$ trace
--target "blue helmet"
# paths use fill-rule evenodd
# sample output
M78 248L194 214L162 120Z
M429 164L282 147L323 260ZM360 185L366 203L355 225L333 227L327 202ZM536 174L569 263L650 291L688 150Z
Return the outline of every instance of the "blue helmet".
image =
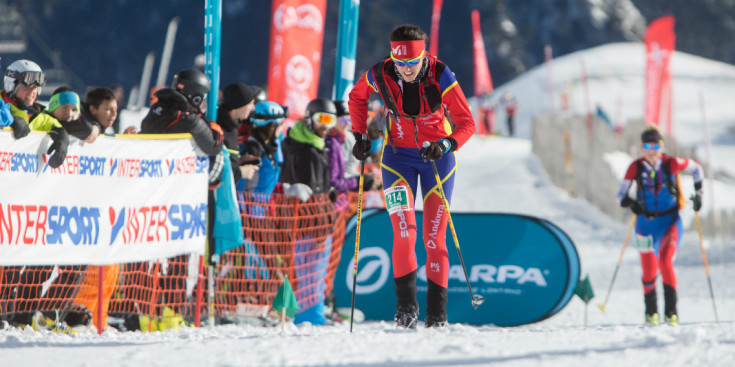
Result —
M257 126L264 126L273 123L279 123L284 119L288 117L288 111L287 107L282 106L277 103L270 101L264 101L256 104L252 113L251 113L249 118L251 123Z

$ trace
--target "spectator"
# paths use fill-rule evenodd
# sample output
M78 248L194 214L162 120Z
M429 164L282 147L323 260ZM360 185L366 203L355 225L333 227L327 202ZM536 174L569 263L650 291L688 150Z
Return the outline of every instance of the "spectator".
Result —
M221 171L221 165L217 168L215 162L222 160L221 150L224 138L222 130L218 124L206 120L202 113L201 108L210 89L210 81L203 73L192 69L182 71L175 75L172 87L159 90L156 94L158 101L151 107L149 112L142 122L140 132L146 134L157 134L190 133L198 147L206 154L210 156L210 184L216 186L219 182Z
M224 144L229 151L234 179L234 184L237 184L243 176L247 176L253 172L251 168L248 173L240 171L248 169L240 166L238 136L238 128L242 122L248 118L254 107L254 93L253 89L243 83L239 82L228 85L224 90L222 103L219 105L217 115L217 122L221 127L224 133Z
M333 128L330 129L325 140L325 144L329 162L330 178L330 183L337 193L341 193L349 191L357 191L359 184L359 177L346 177L346 171L345 154L357 162L360 162L353 157L351 153L354 142L354 136L347 134L351 121L349 117L349 112L342 101L335 101L337 112L338 121ZM363 186L364 190L372 190L378 187L378 181L374 175L366 173L364 177L364 181ZM347 153L345 153L344 143L346 143L347 135L350 135L352 143L347 149Z
M36 63L28 60L17 60L9 65L4 74L4 89L0 92L3 102L7 103L13 118L12 126L14 137L19 140L30 132L29 122L45 108L36 102L42 86L46 85L46 75ZM48 162L52 168L59 167L64 161L68 144L68 134L59 123L50 128L49 135L53 141L46 154L56 153Z
M174 76L172 87L159 90L156 94L157 102L151 107L149 112L142 122L140 132L146 134L191 133L196 144L206 155L210 156L210 175L209 179L210 189L208 200L210 214L214 207L212 190L219 187L224 160L224 155L222 151L223 139L223 132L217 123L207 121L202 112L202 106L210 89L210 81L202 72L192 69L187 69L180 72ZM176 257L169 262L169 269L161 280L165 288L173 290L165 295L164 302L183 304L186 299L184 276L186 272L187 257L183 255ZM208 239L212 241L212 230L213 222L210 217L208 225ZM168 319L177 320L181 318L182 309L175 309L177 314ZM162 313L169 312L168 308L163 308ZM210 254L215 250L210 246Z
M312 192L300 192L299 196L304 202L311 194L328 193L331 187L330 182L329 164L325 149L325 138L328 130L336 124L336 107L332 101L324 98L316 98L308 103L304 115L304 120L297 123L289 130L283 146L284 160L283 169L281 173L280 182L291 185L298 184L306 185ZM284 185L284 190L288 189Z
M88 91L86 95L86 101L82 103L82 118L92 124L97 126L101 133L108 135L114 135L115 131L113 126L118 114L117 105L117 101L112 90L108 88L95 88ZM136 133L135 128L129 133Z
M337 111L338 122L336 128L340 128L343 134L344 138L342 145L342 155L344 159L344 178L359 177L359 171L360 161L355 158L351 153L355 143L355 139L351 131L351 120L347 103L343 101L334 101Z
M508 131L508 136L512 137L514 133L514 118L518 107L518 103L516 98L510 91L506 91L503 96L501 102L502 106L504 106L506 114L506 120Z
M100 127L92 123L81 118L81 109L80 109L73 113L70 119L59 119L59 121L69 135L73 136L87 143L93 143L99 135ZM79 97L70 87L62 86L53 91L52 97L63 92L70 92L77 96L76 98L79 99ZM81 108L81 100L77 108ZM44 129L35 129L38 130L46 130Z
M282 160L281 148L278 139L279 124L288 116L287 109L274 102L267 101L258 103L250 117L251 127L249 137L242 145L240 149L240 164L244 166L257 167L252 177L243 180L238 186L238 191L243 191L270 194L275 188L280 176Z
M121 133L120 127L120 112L126 108L125 93L123 86L120 84L114 84L108 88L112 90L116 100L118 113L113 124L113 130L117 133ZM128 134L135 132L128 131L130 127L122 133Z

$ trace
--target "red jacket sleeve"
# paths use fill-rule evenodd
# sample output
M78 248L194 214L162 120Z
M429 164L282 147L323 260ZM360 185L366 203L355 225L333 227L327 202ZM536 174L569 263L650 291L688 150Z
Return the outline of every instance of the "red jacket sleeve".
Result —
M352 129L353 133L365 134L367 130L368 102L370 94L377 92L371 70L368 70L357 82L353 87L349 95L349 100L348 104L352 123Z
M634 160L629 166L625 174L624 178L625 180L629 180L631 181L636 180L637 170L637 164L638 160Z
M458 148L464 145L475 132L475 123L465 96L455 77L447 65L443 70L439 80L440 87L442 94L442 103L445 104L451 116L452 120L456 127L450 136L456 140L458 144Z

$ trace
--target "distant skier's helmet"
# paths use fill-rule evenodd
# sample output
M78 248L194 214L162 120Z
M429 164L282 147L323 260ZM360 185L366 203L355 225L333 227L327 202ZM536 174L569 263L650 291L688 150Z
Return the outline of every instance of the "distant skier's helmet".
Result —
M192 105L196 107L200 107L210 89L210 80L201 72L194 69L188 69L180 72L174 76L172 87L175 90L183 94Z
M23 59L24 60L18 60L10 64L6 69L4 75L4 89L8 94L12 96L16 93L18 88L22 85L30 86L36 84L39 88L46 85L46 75L42 70L39 65L32 61Z
M256 104L253 111L249 116L250 122L257 126L264 126L273 123L279 123L288 116L287 109L277 103L270 101L264 101Z

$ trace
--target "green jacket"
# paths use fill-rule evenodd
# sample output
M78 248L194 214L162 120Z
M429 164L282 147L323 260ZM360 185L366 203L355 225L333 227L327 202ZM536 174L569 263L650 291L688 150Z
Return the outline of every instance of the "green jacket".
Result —
M61 123L56 118L49 114L44 111L44 112L38 115L31 121L30 126L31 130L38 131L50 131L54 127L62 127Z

